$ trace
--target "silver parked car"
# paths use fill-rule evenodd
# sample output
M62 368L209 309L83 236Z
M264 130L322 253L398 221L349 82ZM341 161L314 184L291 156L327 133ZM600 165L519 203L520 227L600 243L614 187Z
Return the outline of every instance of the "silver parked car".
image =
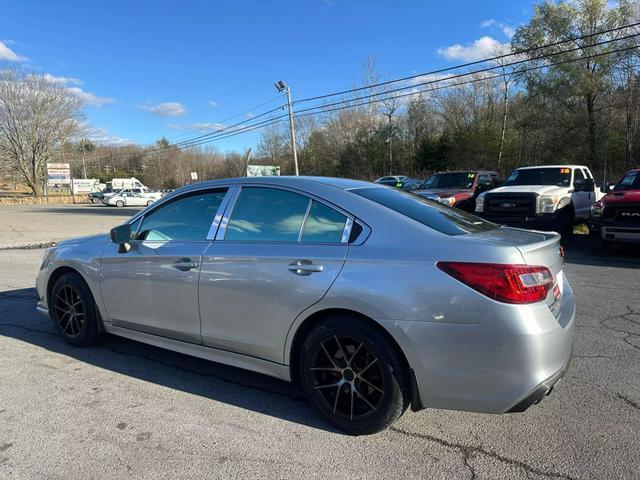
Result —
M547 395L566 370L571 359L575 310L574 295L563 273L563 261L558 234L501 227L464 212L393 188L353 180L304 177L260 177L203 182L183 187L157 201L108 234L65 241L46 251L37 280L38 309L48 313L65 339L73 345L91 345L105 332L299 383L314 406L333 424L352 435L376 432L392 424L406 409L441 408L494 413L521 412Z

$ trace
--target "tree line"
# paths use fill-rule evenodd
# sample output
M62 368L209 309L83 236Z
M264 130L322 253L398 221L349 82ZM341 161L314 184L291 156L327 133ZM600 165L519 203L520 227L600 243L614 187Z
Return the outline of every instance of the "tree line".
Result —
M431 79L445 86L401 97L386 92L389 86L370 87L364 91L380 100L361 104L344 95L345 108L341 110L297 117L295 123L300 174L373 179L390 173L424 177L435 171L472 168L494 170L504 174L518 166L566 163L586 164L593 170L598 181L612 181L625 170L638 164L640 137L638 130L640 79L637 27L621 30L616 28L640 21L639 1L620 0L613 6L605 0L573 0L557 2L547 1L536 5L530 22L517 28L509 44L490 54L496 56L511 52L525 52L493 61L494 70L453 78L442 75ZM76 178L85 174L105 180L122 176L135 176L156 188L174 188L189 182L193 170L203 179L245 175L247 163L281 166L282 175L295 172L286 121L265 125L256 148L245 152L221 152L212 147L173 148L165 137L152 146L104 146L82 139L82 105L65 88L47 81L44 76L4 67L0 71L0 174L19 179L41 195L46 161L71 161ZM384 79L371 59L362 66L362 86L379 85ZM559 44L570 37L577 41Z

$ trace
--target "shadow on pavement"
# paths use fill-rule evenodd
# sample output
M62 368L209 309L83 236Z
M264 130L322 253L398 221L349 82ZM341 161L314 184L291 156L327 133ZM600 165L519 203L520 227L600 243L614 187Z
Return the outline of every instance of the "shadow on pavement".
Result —
M601 251L593 251L590 245L588 235L574 235L565 248L566 253L565 258L565 263L592 266L601 266L617 268L629 268L640 269L640 245L632 243L620 243L612 244L607 250Z
M177 353L112 335L106 335L99 345L83 348L70 346L60 337L50 319L35 311L37 296L34 288L0 291L0 336L12 338L70 357L91 365L117 373L253 411L323 430L337 432L331 426L324 422L306 402L302 392L292 384L267 376Z

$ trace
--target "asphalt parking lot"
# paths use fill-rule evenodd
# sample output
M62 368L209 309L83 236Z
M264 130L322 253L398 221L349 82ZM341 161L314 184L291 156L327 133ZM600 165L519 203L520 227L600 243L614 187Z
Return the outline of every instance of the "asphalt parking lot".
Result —
M575 292L578 310L574 359L570 371L549 397L523 414L489 415L433 410L406 414L392 429L373 436L350 437L337 432L320 419L293 386L270 378L110 336L100 346L77 350L58 338L50 321L35 311L36 294L33 286L43 252L41 246L65 238L104 231L128 218L135 210L88 206L0 206L0 479L48 478L59 479L116 478L303 478L556 479L640 479L640 254L638 247L617 249L605 255L589 256L578 239L568 248L566 272Z

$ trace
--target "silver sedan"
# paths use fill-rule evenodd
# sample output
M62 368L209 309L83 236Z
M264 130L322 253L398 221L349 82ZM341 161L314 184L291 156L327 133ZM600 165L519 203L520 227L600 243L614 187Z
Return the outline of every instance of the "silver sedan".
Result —
M105 332L299 383L316 409L331 423L350 434L368 434L387 428L408 409L437 408L496 413L521 412L547 395L568 368L572 351L575 308L573 293L564 275L558 234L500 227L471 215L397 189L360 181L305 177L261 177L202 182L174 191L106 234L66 241L46 251L37 280L38 309L48 314L69 344L85 346L96 343Z

